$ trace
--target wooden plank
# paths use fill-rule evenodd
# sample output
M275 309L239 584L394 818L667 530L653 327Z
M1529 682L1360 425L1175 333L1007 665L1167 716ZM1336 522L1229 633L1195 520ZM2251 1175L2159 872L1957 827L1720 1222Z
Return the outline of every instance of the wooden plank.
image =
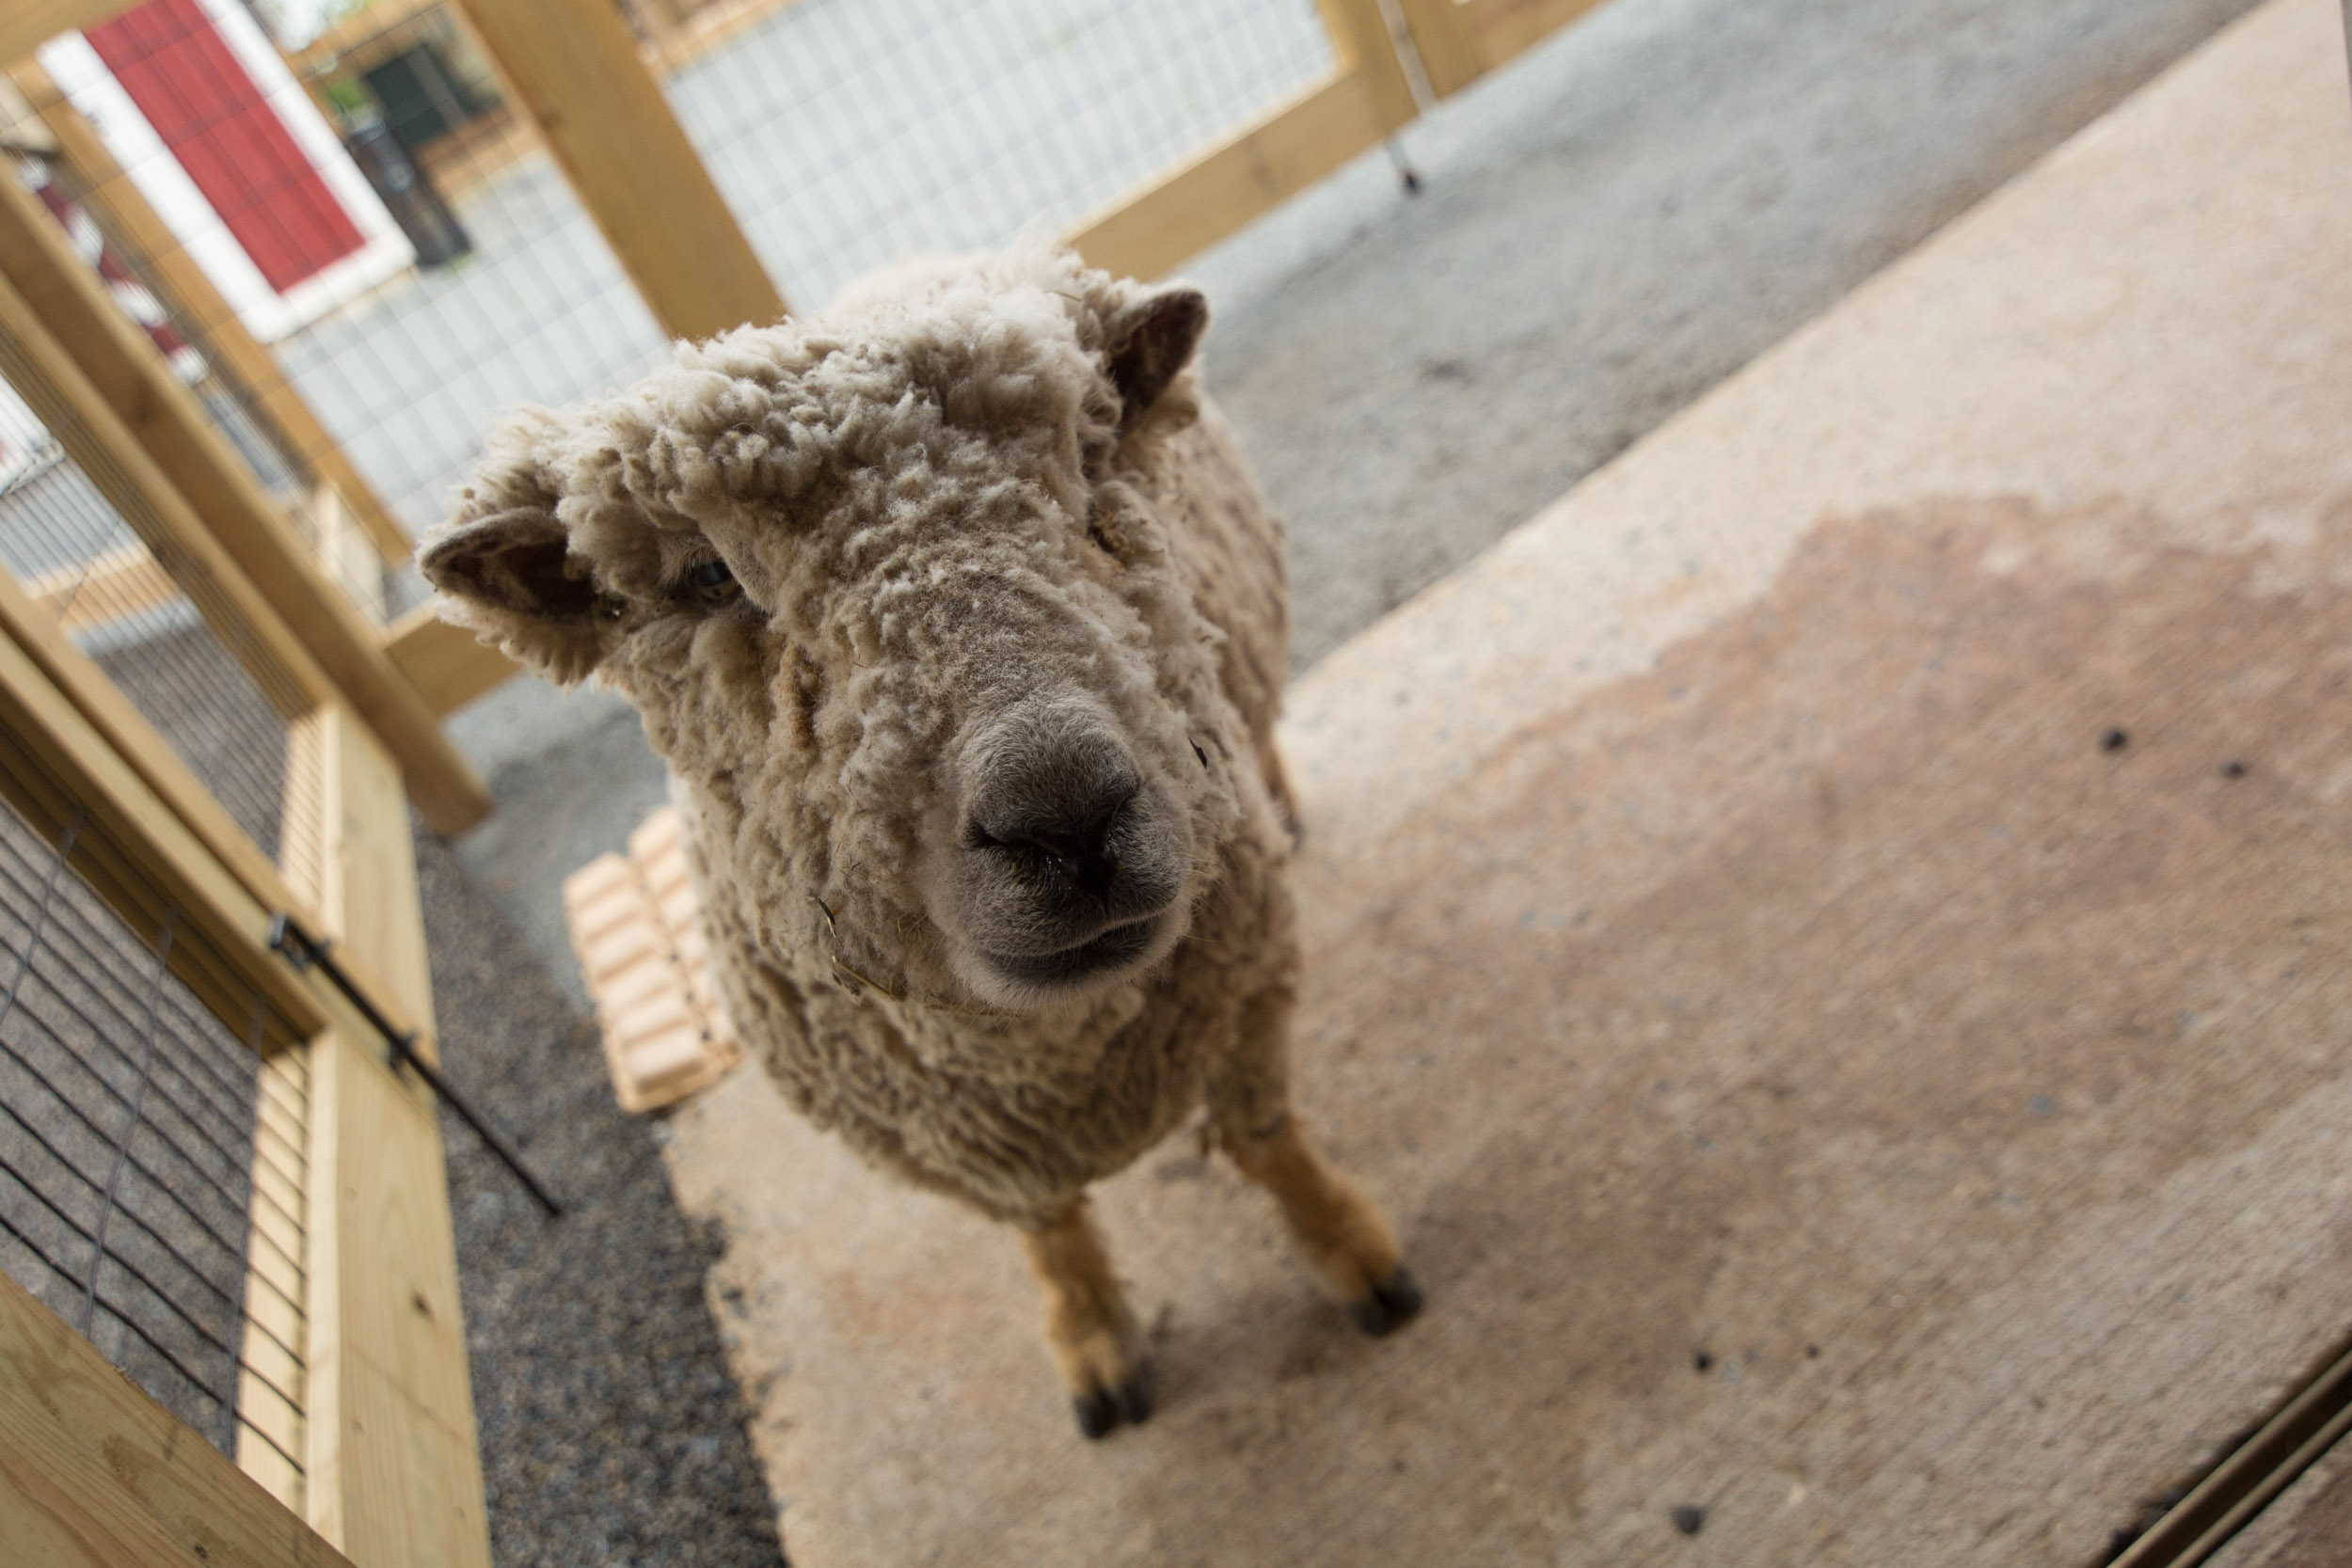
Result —
M136 0L11 0L0 9L0 62L13 61L28 55L60 33L96 25L129 7Z
M282 1052L264 1063L259 1077L246 1247L246 1321L239 1406L243 1420L237 1434L236 1459L240 1468L298 1515L307 1510L308 1389L309 1373L308 1201L309 1049Z
M1466 14L1467 27L1483 68L1492 71L1599 4L1601 0L1472 0L1462 8Z
M1397 0L1434 94L1441 100L1452 95L1481 76L1487 68L1480 56L1464 0Z
M257 403L300 463L342 498L386 562L406 561L413 549L409 537L285 375L270 350L254 339L199 265L117 163L89 121L66 99L38 61L26 59L8 72L56 137L65 163L77 175L101 214L153 273L202 339L201 349L219 359Z
M276 1049L318 1030L327 1019L314 992L266 945L271 911L240 882L45 674L12 637L0 637L0 729L8 742L0 754L0 785L44 832L87 813L72 859L94 890L139 931L155 931L169 910L178 916L169 967L207 1005L244 1034L253 994L267 998L275 1015L263 1048Z
M1362 78L1343 75L1315 87L1254 127L1076 227L1067 240L1091 264L1125 276L1149 278L1163 274L1380 140L1393 125L1375 111Z
M5 571L0 569L0 627L172 813L262 906L310 914L309 903L297 898L278 870L196 778L187 766L88 656L73 645Z
M248 1477L123 1377L87 1342L11 1279L0 1275L0 1561L47 1568L350 1568L348 1560Z
M379 625L385 620L387 602L383 569L384 558L359 523L358 516L332 485L321 482L294 510L323 571L362 612L371 625Z
M426 1563L487 1568L487 1537L437 1119L419 1078L389 1071L382 1044L354 1015L315 1040L309 1056L309 1345L306 1492L311 1521L364 1568ZM407 812L391 759L367 728L333 704L304 722L289 792L315 800L314 849L308 854L323 929L335 935L345 962L386 977L369 994L397 1021L419 1020L419 1054L437 1059L430 1025L430 977Z
M48 572L24 583L23 588L47 617L67 634L90 630L164 605L180 596L182 590L144 546L131 546L113 550L82 564Z
M418 1030L417 1051L434 1060L430 972L407 805L394 761L372 734L341 706L327 704L307 721L318 729L325 824L319 915L351 966L369 978L370 997L396 1022Z
M1318 0L1320 13L1332 44L1340 76L1358 80L1383 136L1414 118L1418 111L1410 84L1400 61L1378 0Z
M413 1564L487 1568L490 1560L439 1137L429 1101L414 1074L395 1080L374 1047L348 1029L323 1034L312 1047L311 1212L309 1497L310 1523L362 1568L407 1568Z
M327 703L296 721L290 732L281 836L287 851L283 869L298 908L308 912L310 934L335 943L338 962L396 1028L416 1033L418 1053L435 1062L429 974L406 805L388 755L369 731L338 704Z
M429 603L404 614L388 631L387 648L393 661L417 687L436 715L447 715L519 673L519 668L495 648L482 643L471 630L443 622Z
M487 1536L437 1118L417 1075L390 1072L382 1042L349 1007L338 1006L339 1022L313 1041L307 1057L307 1323L306 1499L308 1518L363 1568L406 1568L410 1563L487 1568ZM310 840L290 869L314 897L323 931L336 935L343 958L389 976L365 988L395 1021L419 1020L419 1053L433 1060L430 981L406 808L389 758L366 727L331 704L301 724L289 756L290 831Z
M784 303L665 101L617 8L604 0L457 0L501 74L507 95L536 124L556 160L666 334L696 341L743 324L767 324L786 314Z
M75 255L62 230L34 196L13 181L0 181L0 269L15 289L203 525L260 592L279 620L403 763L410 792L428 819L444 832L456 832L486 816L491 801L480 779L441 731L421 696L392 665L374 632L303 548L283 513L219 436L193 395L171 373L150 339L113 304L98 276Z

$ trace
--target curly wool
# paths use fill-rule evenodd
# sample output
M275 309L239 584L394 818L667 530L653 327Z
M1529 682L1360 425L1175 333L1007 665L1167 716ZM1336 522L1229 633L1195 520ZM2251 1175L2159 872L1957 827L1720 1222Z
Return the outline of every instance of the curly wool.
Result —
M1211 1082L1279 1117L1282 1069L1243 1045L1242 1007L1292 986L1297 963L1283 871L1288 838L1266 782L1288 631L1280 529L1188 368L1136 418L1106 373L1105 348L1152 292L1046 249L1025 248L889 275L821 319L739 330L693 347L625 395L556 412L525 410L496 434L450 522L426 542L428 566L465 548L506 575L489 592L445 594L443 612L560 681L593 675L629 695L674 776L718 975L739 1031L801 1112L883 1168L1004 1219L1034 1224L1086 1185L1129 1163L1189 1115ZM1182 807L1193 850L1184 935L1162 962L1060 1009L1008 1011L975 995L937 919L931 865L955 800L946 759L978 718L1047 689L1087 692L1116 722L1145 778ZM716 610L691 604L691 573L716 560L742 585L740 601Z

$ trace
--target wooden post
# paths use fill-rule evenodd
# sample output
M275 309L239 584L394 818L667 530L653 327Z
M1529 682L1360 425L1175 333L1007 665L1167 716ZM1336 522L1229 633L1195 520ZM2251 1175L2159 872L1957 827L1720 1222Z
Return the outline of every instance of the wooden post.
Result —
M501 74L510 101L537 125L555 159L665 332L674 339L699 340L744 324L766 325L785 315L786 307L640 56L633 35L611 0L457 0Z
M116 1370L97 1350L13 1280L0 1275L0 1561L48 1568L352 1568L352 1564L264 1490Z
M1339 62L1338 71L1263 119L1137 192L1130 193L1070 230L1066 241L1092 264L1121 275L1151 278L1166 272L1389 135L1417 113L1412 88L1394 49L1377 0L1321 0L1322 13Z
M63 231L33 195L12 181L0 181L0 271L36 320L20 337L52 338L226 553L266 601L271 611L399 758L417 805L440 832L458 832L488 813L491 801L482 781L443 734L420 694L391 662L378 637L303 548L286 516L216 433L194 396L174 378L151 341L115 306L97 275L73 253Z
M279 871L193 775L184 763L105 674L24 592L5 570L0 570L0 632L10 638L182 822L262 904L278 910L297 907Z
M1409 82L1397 56L1378 0L1319 0L1319 8L1331 40L1343 77L1359 79L1383 135L1412 119L1417 112Z
M405 613L388 629L387 647L392 658L413 681L436 714L447 715L519 673L519 668L495 648L483 643L470 629L441 621L434 606L428 603Z
M1486 68L1479 59L1469 27L1462 0L1397 0L1434 94L1440 100L1450 96L1479 77Z
M405 531L319 421L308 403L283 374L271 352L253 338L218 291L113 158L88 121L68 102L38 61L26 59L9 73L57 140L63 159L87 187L91 200L149 264L206 341L205 350L218 355L293 449L291 454L342 499L387 562L406 561L413 547Z
M309 1054L310 1244L307 1497L310 1523L362 1568L489 1568L489 1549L441 1145L432 1101L418 1077L392 1073L382 1044L347 1014L313 1041ZM327 705L301 735L289 782L290 813L307 801L308 819L289 820L288 832L310 842L297 857L323 925L386 983L374 998L400 1017L425 1021L416 1049L432 1061L431 998L415 864L395 767L373 736L337 705Z

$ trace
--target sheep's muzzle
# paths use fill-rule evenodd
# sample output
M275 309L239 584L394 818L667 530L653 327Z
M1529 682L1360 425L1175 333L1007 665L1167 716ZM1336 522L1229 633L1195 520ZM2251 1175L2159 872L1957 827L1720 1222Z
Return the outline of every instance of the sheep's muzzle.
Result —
M1115 725L1092 705L1032 704L991 725L966 745L949 926L966 947L970 976L984 990L1039 997L1076 988L1150 961L1165 952L1184 924L1180 904L1189 869L1192 843L1184 816L1136 760Z

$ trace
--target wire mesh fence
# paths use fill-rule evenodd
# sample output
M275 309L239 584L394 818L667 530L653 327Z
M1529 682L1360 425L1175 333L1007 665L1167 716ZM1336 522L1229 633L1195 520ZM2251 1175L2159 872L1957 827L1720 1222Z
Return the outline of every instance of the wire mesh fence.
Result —
M1335 60L1312 0L623 0L649 63L664 74L670 102L771 273L798 309L820 306L856 275L898 256L999 243L1029 228L1057 231L1328 77ZM316 315L266 334L284 374L412 533L435 522L497 415L520 403L559 404L622 385L661 361L663 335L526 119L505 102L495 71L456 8L441 0L375 0L285 56L306 97L299 110L331 128L337 159L361 174L408 261ZM260 250L299 248L273 211L302 171L262 169L214 190L216 222ZM110 24L99 67L132 81L215 0L151 0L135 16L167 8L179 21ZM195 119L123 163L143 182L209 128ZM56 44L42 55L85 108L106 109L67 56ZM133 145L119 103L99 123L117 150ZM392 611L419 594L413 577L393 589ZM142 278L159 270L126 243Z
M95 135L60 100L44 75L21 66L18 74L36 83L47 108L19 91L0 98L0 136L16 180L38 198L81 261L101 279L116 306L145 333L176 379L189 389L225 446L280 506L329 576L361 611L380 622L389 610L381 563L310 452L281 426L273 396L290 385L272 356L251 344ZM89 134L64 141L54 127L62 119ZM203 297L190 298L182 288L194 286Z
M415 249L416 264L278 341L278 358L406 528L418 532L437 521L494 419L520 403L560 404L631 379L659 364L667 350L661 331L530 123L504 102L492 69L452 7L394 2L358 11L289 59L400 220Z
M144 518L136 529L105 498L43 418L0 384L0 564L65 637L93 658L266 856L278 853L283 815L289 720L309 706L305 695L192 559L171 547L159 523ZM40 396L40 377L18 346L0 336L0 376Z
M861 273L901 255L999 244L1031 225L1056 232L1324 80L1337 62L1312 0L802 0L733 35L667 80L668 99L762 259L795 302L818 305Z
M299 1501L303 1470L308 1284L303 1262L308 1173L306 1067L296 1053L282 1053L266 1069L258 1055L267 1013L257 991L245 1024L233 1029L194 997L168 970L179 921L169 906L151 928L135 929L92 893L68 863L79 836L93 830L80 811L46 833L11 807L0 808L0 1268L74 1326L154 1399L288 1499ZM0 773L15 776L28 764L15 736L0 736Z

